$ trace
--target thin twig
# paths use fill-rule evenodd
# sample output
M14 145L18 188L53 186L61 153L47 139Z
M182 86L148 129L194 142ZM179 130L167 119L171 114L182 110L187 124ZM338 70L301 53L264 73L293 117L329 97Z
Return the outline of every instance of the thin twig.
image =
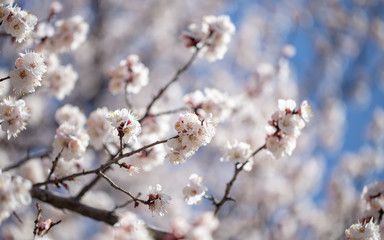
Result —
M116 207L112 210L114 211L120 208L122 208L134 202L134 200L130 199L132 200L129 200L126 202L120 205L114 206ZM139 192L136 197L137 198L139 198L141 195L141 193Z
M35 223L33 232L34 236L35 238L38 232L39 224L42 214L42 209L41 209L39 204L37 203L36 202L36 207L38 211L38 213L35 221L33 222Z
M162 112L154 114L151 114L151 113L146 116L149 117L156 117L164 115L172 114L177 113L183 111L188 111L189 109L190 108L182 107L177 109L176 109Z
M189 68L196 58L201 49L206 45L204 45L200 47L195 47L195 51L191 57L185 65L178 70L170 81L161 89L159 91L153 98L151 102L149 104L146 109L146 111L142 118L138 121L141 123L144 119L148 117L150 113L150 111L155 102L162 96L169 86L178 80L182 73L189 69Z
M239 173L243 170L245 166L249 161L254 156L263 149L264 149L266 145L264 143L264 145L260 147L252 153L244 163L241 164L236 162L234 170L234 174L232 178L226 185L226 187L224 195L221 199L222 200L218 201L212 196L213 197L208 197L207 199L211 200L213 204L214 204L216 208L214 213L215 215L216 216L219 211L226 201L235 201L233 198L229 197L230 192L234 183L236 180Z
M81 190L74 198L75 200L80 201L83 196L101 179L101 176L99 175L97 175L91 182L84 186Z
M49 181L51 177L54 172L56 167L61 154L64 149L63 147L62 149L56 157L53 162L52 165L51 169L49 173L46 181ZM46 191L48 189L48 185L46 185L45 187Z
M16 212L13 212L13 214L16 218L22 225L23 222L21 218L20 218Z
M52 150L48 150L42 153L35 155L31 156L30 154L30 150L28 149L25 157L16 163L8 166L1 170L4 172L17 168L26 163L30 160L36 158L42 158L48 156L51 151Z
M10 79L10 76L6 76L8 77L0 78L0 82L1 82L5 80Z
M127 90L127 87L129 82L128 81L125 83L124 96L126 104L129 109L133 109L133 106L130 100L130 95Z
M134 196L129 192L118 186L108 177L100 171L98 174L100 175L109 182L112 187L126 194L130 197L132 198L132 199L135 203L135 207L137 206L139 202L144 204L148 204L148 201L145 201Z
M72 180L77 177L92 174L97 174L101 171L103 171L113 164L117 163L120 160L140 152L146 149L154 146L159 144L166 143L167 141L178 137L178 135L175 136L165 140L157 141L155 142L147 145L140 148L116 157L103 164L99 167L95 169L86 171L84 170L81 172L69 175L65 177L59 178L60 179L47 180L44 182L37 183L32 186L36 187L45 185L50 184L56 184L64 182L62 181Z

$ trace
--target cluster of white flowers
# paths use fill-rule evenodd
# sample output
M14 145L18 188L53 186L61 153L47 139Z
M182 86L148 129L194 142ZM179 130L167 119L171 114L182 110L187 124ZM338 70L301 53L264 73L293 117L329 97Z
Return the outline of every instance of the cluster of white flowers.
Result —
M60 124L66 122L76 127L81 128L83 127L86 121L86 117L85 116L77 106L74 106L70 104L66 104L57 110L55 114L55 120Z
M296 139L300 134L302 129L312 116L312 113L307 101L303 101L299 109L296 108L297 106L295 101L291 99L286 100L280 99L278 101L278 106L279 110L275 112L272 116L272 120L268 122L269 124L266 128L268 134L266 140L266 147L270 153L272 153L276 159L287 156L291 155L296 146Z
M140 89L148 84L149 78L149 71L147 67L140 61L137 55L132 54L127 57L127 59L121 61L118 67L110 72L111 79L109 85L109 90L114 94L121 93L125 91L128 93L139 93Z
M210 113L212 113L213 119L220 122L226 120L230 116L233 107L233 103L227 95L223 93L216 89L210 88L204 88L204 94L199 90L189 94L185 95L183 98L184 103L194 109L198 114L204 118L206 116Z
M128 144L128 143L137 141L137 137L141 132L141 126L137 119L130 111L126 109L122 109L120 110L118 109L113 112L108 114L107 117L108 121L110 121L112 126L116 129L117 132L119 137L122 137L124 143Z
M175 239L179 239L200 240L202 239L207 240L211 240L213 239L212 235L214 231L218 228L219 224L218 219L214 216L213 212L203 212L198 218L195 223L191 224L181 218L179 218L173 221L171 227L171 233Z
M60 62L56 54L50 54L46 59L46 63L48 66L48 70L44 79L43 83L49 90L49 94L53 95L59 100L63 100L65 96L69 95L74 88L75 84L78 79L78 75L76 71L74 71L72 65L60 65Z
M189 178L189 182L186 187L183 188L184 199L187 203L189 205L199 205L202 203L204 195L207 190L207 188L201 184L202 180L202 177L201 177L196 174L192 174Z
M92 112L89 117L87 121L87 130L88 134L90 137L90 145L96 149L96 150L100 150L103 146L103 144L106 144L108 139L110 136L112 131L112 127L110 123L107 119L108 109L105 107L101 108L99 108Z
M84 129L78 127L71 124L67 122L63 122L56 131L55 138L53 144L53 156L58 156L61 152L60 157L68 161L74 159L78 159L82 158L85 152L89 142L89 137Z
M371 220L372 221L370 221L366 223L362 223L352 224L349 228L345 230L345 234L346 236L345 240L380 240L380 227Z
M9 5L0 4L0 21L2 21L2 24L6 33L10 34L17 39L15 40L20 43L24 41L30 34L33 31L38 20L36 16L32 15L16 6L13 7Z
M16 60L15 65L16 69L10 72L10 75L13 86L13 90L17 93L29 93L34 92L36 87L41 86L41 83L43 75L47 70L47 66L44 63L44 59L41 54L33 52L28 52L25 54L20 53L21 57Z
M200 29L194 24L189 26L189 31L182 34L181 37L186 47L202 47L201 52L201 56L204 56L207 60L211 62L223 58L228 49L228 45L231 40L231 35L233 35L235 31L235 27L228 16L224 15L218 16L208 15L210 16L204 16L203 19L202 25Z
M185 162L187 158L191 157L201 146L207 145L215 134L215 127L211 119L211 115L201 121L195 113L186 112L188 113L181 114L179 118L175 125L175 128L179 135L178 138L168 140L167 144L173 151L166 156L170 159L170 162L175 164Z
M24 179L19 176L12 176L7 173L3 173L0 168L0 198L1 202L0 207L0 223L11 215L15 211L24 205L27 205L31 203L31 196L29 192L32 187L32 183L28 180Z
M9 140L11 136L16 137L19 132L25 129L27 124L26 122L30 116L29 110L26 106L25 101L21 99L17 100L13 97L9 96L8 98L4 98L0 103L0 113L1 129L7 133Z
M243 163L249 160L249 161L250 162L245 165L244 170L248 170L247 171L251 170L252 166L252 162L250 158L251 153L251 149L250 145L244 142L239 142L236 140L232 141L234 142L227 142L225 147L222 150L222 156L219 161L230 161L236 164L237 163Z
M367 217L371 217L377 220L379 219L384 209L384 182L375 182L375 183L364 187L361 197L365 206L365 211L364 215Z
M51 52L63 52L76 49L84 42L85 42L89 27L89 26L84 20L81 16L77 15L67 19L63 19L56 22L56 30L53 36L46 39L41 44L43 46L39 46Z
M119 221L114 226L114 239L117 240L138 240L136 239L144 240L148 240L153 239L150 235L145 226L145 225L144 221L140 219L137 215L131 212L125 212L121 217L120 215Z
M158 184L154 185L156 186L149 186L147 193L148 193L148 204L149 208L152 213L156 213L160 216L163 216L166 212L167 214L166 208L166 204L169 204L169 200L171 200L171 197L163 192L162 190L162 186Z

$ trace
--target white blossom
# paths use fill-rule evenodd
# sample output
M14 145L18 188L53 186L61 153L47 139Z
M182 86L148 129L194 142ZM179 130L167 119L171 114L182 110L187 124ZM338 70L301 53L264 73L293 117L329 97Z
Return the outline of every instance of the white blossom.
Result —
M53 144L53 154L56 158L60 152L60 157L68 161L74 159L80 159L84 154L88 145L89 141L89 137L84 129L74 126L66 122L62 123L56 131L55 138Z
M45 85L49 88L49 93L54 96L59 100L62 100L71 93L75 86L76 81L78 80L78 76L77 72L73 69L72 65L68 65L64 66L60 65L60 66L49 68L45 81Z
M146 229L144 221L139 218L138 217L138 216L131 212L126 212L121 216L119 217L119 221L114 226L114 239L117 240L148 240L153 239L150 235L147 229Z
M137 141L137 137L141 132L141 126L137 119L129 110L125 109L120 110L118 109L113 112L108 114L107 117L108 121L110 121L112 126L117 130L118 136L122 136L124 144L125 143L135 142Z
M196 174L192 174L189 178L189 182L186 187L183 188L184 199L187 203L189 205L199 205L202 203L204 195L207 190L207 188L201 184L202 180L202 177L201 177Z
M106 107L102 107L104 108L99 108L92 112L89 117L87 121L87 130L88 134L90 137L90 145L94 147L96 150L100 150L106 142L111 135L112 129L112 127L110 123L107 119L107 117L108 111Z
M0 104L0 113L1 129L7 133L9 140L11 136L16 137L19 132L25 129L27 124L26 122L30 116L29 110L26 106L23 99L17 100L10 96L7 98L3 98L3 100Z
M237 142L239 141L235 140L232 143L228 141L222 152L222 157L219 159L222 161L230 161L234 163L242 163L246 161L250 156L251 152L250 145L246 143L242 142Z
M153 212L151 213L156 213L160 216L163 216L166 212L167 214L166 208L166 204L169 204L169 200L171 200L171 197L163 192L162 190L162 186L158 184L154 185L156 186L149 186L147 193L148 193L148 197L149 205L148 203L149 209Z
M366 223L362 223L352 224L349 228L345 230L346 240L380 240L379 226L376 224L371 220L370 222Z
M86 121L86 117L85 116L77 106L74 106L70 104L66 104L56 111L55 116L56 121L60 124L66 122L77 127L82 128L84 125Z
M149 71L147 67L142 63L140 61L138 56L132 54L127 57L127 59L121 61L119 66L110 72L111 79L109 85L109 89L113 94L117 94L125 91L128 93L138 93L142 87L147 86L149 79Z

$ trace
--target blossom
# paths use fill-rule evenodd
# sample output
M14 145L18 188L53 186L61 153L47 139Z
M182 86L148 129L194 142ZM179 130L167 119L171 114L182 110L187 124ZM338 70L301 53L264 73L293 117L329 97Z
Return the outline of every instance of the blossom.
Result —
M149 186L147 193L148 193L148 199L149 205L148 203L149 209L153 212L151 213L156 213L160 216L162 216L167 212L165 206L166 208L166 204L169 204L169 200L171 200L170 196L162 192L162 186L158 184L154 185L156 186Z
M10 72L10 77L14 88L13 90L18 93L23 93L28 92L26 93L34 92L36 87L41 86L42 76L47 71L47 67L44 63L44 58L40 54L33 52L28 52L25 54L20 54L21 57L16 60L15 65L16 69Z
M66 104L56 111L55 116L56 121L60 124L66 122L77 127L82 128L86 121L86 118L84 114L80 110L77 106L74 106L70 104Z
M172 152L166 156L169 158L172 163L180 163L185 162L187 158L191 157L201 146L207 145L215 134L215 127L210 114L205 120L199 120L198 116L194 113L188 112L180 115L178 120L175 125L175 129L179 134L178 138L170 139L167 143L170 148L171 146Z
M352 224L349 228L345 230L346 240L380 240L379 226L372 221L372 220L367 223L362 223Z
M232 143L228 142L222 152L224 154L223 155L220 160L223 161L230 161L234 163L241 163L247 161L251 153L250 145L246 143L242 142L239 142L235 139Z
M4 98L0 105L0 111L1 129L7 133L9 140L11 136L16 137L19 132L25 129L27 124L26 122L30 116L29 110L26 106L23 99L17 100L10 96L8 98Z
M47 74L45 84L49 89L49 93L54 96L59 100L63 100L65 96L69 95L74 88L75 84L78 79L78 75L76 71L75 72L72 66L73 65L69 65L63 66L61 65L51 69L50 68Z
M139 93L140 89L148 84L149 79L148 74L149 76L149 70L144 64L140 62L139 57L133 54L127 57L127 59L121 61L118 67L110 72L111 80L109 84L109 89L113 94L117 94L125 91L128 93Z
M364 187L361 195L361 199L362 199L365 206L365 215L368 216L375 217L373 218L378 219L381 213L384 209L384 182L380 181L382 182L376 182L367 186Z
M96 150L100 150L106 142L109 137L110 136L112 131L112 127L110 123L107 119L107 117L108 111L106 107L102 107L104 108L99 108L92 112L89 117L87 121L87 132L90 137L90 145L94 147Z
M29 192L32 187L32 183L28 180L24 179L19 176L12 176L7 173L3 173L0 168L0 197L1 201L0 208L0 223L11 215L11 213L15 211L19 208L24 205L29 205L31 202L31 196Z
M134 240L138 239L143 240L149 240L153 238L149 235L149 233L147 229L146 229L144 221L140 219L137 215L131 212L126 212L119 217L119 221L114 225L114 239L117 240Z
M195 204L199 205L202 203L204 195L207 190L207 188L201 184L202 178L196 174L192 174L189 178L189 182L186 187L183 188L184 199L187 203L189 205L193 205Z
M203 17L202 24L200 29L194 24L190 24L188 32L183 32L181 39L183 40L186 47L201 47L200 56L204 56L210 62L214 61L218 59L222 59L227 51L229 42L231 41L231 37L235 31L235 27L228 16L224 15L218 16L209 15Z
M107 115L107 119L111 122L112 126L117 130L119 136L123 138L123 142L125 143L129 143L133 141L136 142L137 140L137 136L140 134L141 130L141 126L137 119L130 111L126 109L121 109L123 110L116 110L113 112Z
M82 129L71 124L66 122L62 123L56 131L55 138L53 144L53 156L57 156L61 153L60 155L63 159L68 161L74 159L80 159L84 154L88 145L89 141L89 137L84 129Z
M2 24L6 33L10 34L15 37L17 42L21 43L27 38L34 29L36 25L38 20L36 16L30 14L16 6L12 7L13 6L6 6L0 3L0 21L2 21Z

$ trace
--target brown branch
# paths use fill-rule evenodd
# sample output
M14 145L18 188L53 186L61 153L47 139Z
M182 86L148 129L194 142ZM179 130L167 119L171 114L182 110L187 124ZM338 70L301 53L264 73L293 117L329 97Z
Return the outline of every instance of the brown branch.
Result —
M42 214L42 209L41 209L39 204L37 203L36 202L36 207L38 211L38 213L36 218L34 222L35 223L33 232L34 236L35 238L38 232L39 224Z
M235 164L234 173L233 177L232 178L226 185L225 193L224 194L220 201L217 201L213 196L211 197L205 197L208 199L212 201L216 208L214 213L215 217L225 202L230 201L235 201L233 198L229 197L229 195L234 183L236 180L238 175L244 168L251 158L253 157L259 152L266 147L265 143L264 145L260 147L249 156L247 160L243 163L242 164L238 163Z
M51 177L54 172L57 165L59 159L63 150L65 149L63 147L62 149L56 157L52 163L52 165L51 169L49 173L46 181L49 181ZM47 190L48 189L48 185L47 184L45 189Z
M91 170L86 171L84 170L81 172L69 175L58 179L48 180L47 181L34 184L35 187L41 186L49 184L56 184L61 183L68 180L72 180L77 177L92 174L97 174L100 172L102 172L113 164L117 163L120 160L140 152L146 149L154 146L159 144L166 143L168 140L173 139L178 137L178 135L164 140L154 142L154 143L149 144L140 148L116 157L103 164L98 168Z
M29 150L27 150L26 157L22 159L18 162L14 164L10 165L6 167L2 170L4 172L17 168L26 163L30 160L36 158L42 158L48 156L51 151L51 150L46 151L42 153L38 154L34 156L31 156L29 152Z
M185 65L178 70L170 81L161 89L159 91L153 98L151 102L149 104L146 109L146 111L142 118L138 121L141 123L144 119L148 117L150 113L150 111L155 102L161 97L171 84L172 84L178 80L182 73L189 69L189 68L196 58L201 49L206 45L202 45L201 47L195 47L195 51L191 57Z
M116 205L114 209L114 211L120 208L122 208L128 205L129 205L129 204L134 202L134 200L130 199L132 200L129 200L124 203L120 205ZM136 197L137 198L139 198L141 195L141 193L139 192Z
M6 76L8 77L0 78L0 82L1 82L5 80L10 79L10 76Z
M160 116L165 115L176 113L183 111L185 111L189 110L189 108L183 107L176 109L162 112L154 114L148 114L147 117L156 117Z

